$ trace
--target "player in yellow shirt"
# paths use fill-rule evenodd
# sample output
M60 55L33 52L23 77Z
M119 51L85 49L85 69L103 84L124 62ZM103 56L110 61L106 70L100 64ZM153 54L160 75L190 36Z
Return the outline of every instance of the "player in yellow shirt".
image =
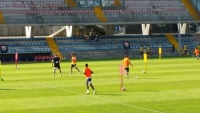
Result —
M146 49L146 52L148 56L149 59L150 55L150 46L148 45Z
M75 54L71 54L71 70L70 74L72 74L72 70L74 67L77 71L78 69L79 74L80 72L80 71L76 66L76 62L77 62Z
M187 45L185 44L183 48L184 52L183 55L186 56L187 54Z
M130 64L133 68L133 66L130 61L128 54L125 54L124 60L123 61L125 72L125 77L127 77L128 79L129 75L129 66Z

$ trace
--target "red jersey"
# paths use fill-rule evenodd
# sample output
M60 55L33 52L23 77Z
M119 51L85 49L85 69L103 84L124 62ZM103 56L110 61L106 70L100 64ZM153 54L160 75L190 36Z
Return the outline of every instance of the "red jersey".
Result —
M194 55L199 55L199 49L196 49L194 53L196 54Z
M86 67L84 70L84 74L86 77L87 78L91 78L91 76L92 72L90 68Z

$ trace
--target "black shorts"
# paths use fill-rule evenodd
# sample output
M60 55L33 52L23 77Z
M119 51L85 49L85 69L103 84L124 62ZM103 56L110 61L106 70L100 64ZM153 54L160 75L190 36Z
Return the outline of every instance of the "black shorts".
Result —
M127 67L126 69L125 67L126 72L129 72L129 67Z
M76 67L76 64L71 64L72 69L74 67Z
M143 55L143 52L140 52L141 55Z
M86 80L86 84L92 84L92 78L87 78Z
M60 69L60 65L59 64L55 64L54 67L54 69Z

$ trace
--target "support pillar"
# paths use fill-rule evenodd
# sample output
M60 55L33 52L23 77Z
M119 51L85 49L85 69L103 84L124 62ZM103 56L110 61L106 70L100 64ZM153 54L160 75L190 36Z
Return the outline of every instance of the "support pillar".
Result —
M126 25L122 25L121 28L121 34L126 34Z
M142 26L142 34L145 35L149 35L150 25L151 24L141 24Z
M105 28L106 35L113 35L114 33L114 26L112 25L106 25Z
M177 24L178 26L178 28L180 32L180 34L186 34L186 31L187 23L181 23L183 24L179 23ZM179 27L180 27L180 28L179 29Z
M26 38L33 38L34 37L33 34L32 26L25 26L25 30Z
M72 37L72 26L66 26L66 37Z

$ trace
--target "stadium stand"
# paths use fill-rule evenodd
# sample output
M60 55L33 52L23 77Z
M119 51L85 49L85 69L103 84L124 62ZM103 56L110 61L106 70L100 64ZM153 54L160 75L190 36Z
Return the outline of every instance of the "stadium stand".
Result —
M61 52L64 56L64 57L68 57L70 54L75 52L79 57L80 58L93 58L116 57L120 58L124 53L128 51L133 57L139 57L139 49L141 45L144 45L144 50L148 44L149 45L151 49L152 55L157 56L158 54L158 47L162 46L163 50L163 55L167 56L172 54L171 53L171 49L172 45L168 40L165 35L146 35L148 36L140 35L135 35L127 36L123 35L121 36L100 36L100 41L91 41L86 40L82 37L55 37L54 39ZM51 51L46 42L44 38L24 39L19 38L15 39L0 39L0 44L3 45L7 44L8 48L8 54L13 54L17 51L20 54L31 54L32 60L37 61L43 61L52 59L51 52ZM196 47L198 43L194 37L190 34L184 34L186 35L181 35L181 39L182 45L187 44L191 52L195 46ZM130 49L126 50L124 49L123 44L124 40L130 43ZM21 58L21 61L27 61L31 60L28 55L23 55L23 58ZM178 40L178 35L174 33L174 37L176 37L177 42ZM12 61L12 59L6 58L5 61Z
M91 41L85 40L85 38L81 36L74 36L78 33L74 33L72 37L58 36L52 37L56 43L52 46L56 45L64 57L68 57L72 52L76 52L79 58L121 58L124 52L129 52L131 56L139 57L139 47L144 44L144 49L149 44L153 55L157 55L157 50L159 46L162 46L165 55L169 55L171 51L171 43L164 34L146 35L130 35L122 34L118 36L113 36L114 25L124 25L135 24L152 23L156 24L161 22L177 24L179 14L182 22L191 22L199 19L199 13L195 8L191 1L185 0L176 1L172 0L122 0L106 1L98 2L81 0L77 1L71 0L23 0L24 1L18 0L14 2L11 0L2 0L0 6L0 25L4 24L5 25L24 25L44 26L49 24L54 25L73 24L74 26L81 25L108 25L112 31L110 34L105 30L105 35L99 37L100 41ZM52 48L49 45L45 38L13 38L9 39L0 39L0 44L9 46L8 53L2 55L4 61L13 61L14 59L10 57L17 51L20 55L20 61L43 61L51 59ZM181 47L186 43L192 50L198 43L190 33L185 35L181 35ZM124 40L130 43L130 49L125 50L123 44ZM178 42L180 36L174 33L173 38ZM5 34L0 32L1 34L5 35Z

